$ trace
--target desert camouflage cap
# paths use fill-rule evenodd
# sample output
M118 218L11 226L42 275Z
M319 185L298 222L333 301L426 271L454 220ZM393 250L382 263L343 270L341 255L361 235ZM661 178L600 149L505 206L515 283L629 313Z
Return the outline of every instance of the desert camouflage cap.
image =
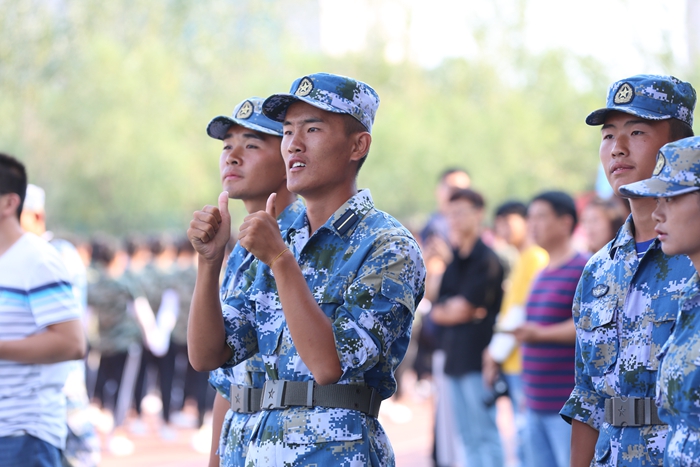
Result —
M301 101L330 112L349 114L361 122L370 134L379 103L379 97L372 87L364 83L345 76L324 73L317 73L299 78L293 82L289 93L283 94L275 94L266 99L263 105L263 113L270 118L277 121L283 121L289 106L295 102Z
M207 134L211 137L216 139L223 140L229 127L234 124L242 126L249 129L276 136L282 136L282 124L263 115L262 110L263 99L258 97L252 97L243 101L236 106L231 117L225 116L218 116L211 120L207 127Z
M645 119L660 120L675 118L684 122L692 127L693 121L693 113L696 101L696 92L690 83L681 81L672 76L648 75L638 75L613 83L609 89L606 107L592 112L586 119L587 125L602 125L605 120L607 113L614 110L638 116Z
M651 178L620 187L621 194L630 197L671 197L695 191L700 190L700 137L691 137L664 145L658 153L655 169Z

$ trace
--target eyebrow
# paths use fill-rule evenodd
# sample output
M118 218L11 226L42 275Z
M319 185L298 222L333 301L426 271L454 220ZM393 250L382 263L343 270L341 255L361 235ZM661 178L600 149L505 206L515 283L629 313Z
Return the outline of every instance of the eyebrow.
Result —
M639 119L629 120L624 123L622 127L638 124L642 124L651 125L651 121L644 119ZM602 128L600 129L602 130L613 127L615 126L611 124L603 124Z
M323 123L324 121L323 119L316 117L313 117L302 120L301 123L307 124L310 123ZM283 123L284 126L291 125L292 123L291 121L287 120L286 119Z

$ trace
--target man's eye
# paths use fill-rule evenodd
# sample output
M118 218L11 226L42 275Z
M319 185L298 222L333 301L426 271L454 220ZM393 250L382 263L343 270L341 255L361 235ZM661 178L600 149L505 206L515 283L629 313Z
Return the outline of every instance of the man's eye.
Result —
M257 149L258 147L254 145L250 144L248 145L246 145L246 149Z

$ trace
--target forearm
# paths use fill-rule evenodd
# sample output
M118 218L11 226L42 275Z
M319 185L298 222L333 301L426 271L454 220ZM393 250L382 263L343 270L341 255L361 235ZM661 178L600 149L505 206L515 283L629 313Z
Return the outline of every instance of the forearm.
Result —
M273 270L282 307L293 342L302 360L312 373L316 382L322 385L336 382L342 374L342 370L336 348L331 319L325 315L315 300L293 255L286 252L273 265Z
M598 438L598 431L586 424L572 419L571 450L571 467L589 467L594 456L596 443Z
M226 413L230 405L228 401L219 393L217 391L212 411L212 438L210 455L209 460L209 467L219 467L220 463L220 457L217 453L219 445L220 437Z
M6 341L0 341L0 359L27 364L48 364L71 360L76 360L84 357L86 350L85 337L80 320L71 320L48 326L44 332L37 333L22 339Z
M224 323L219 295L219 278L220 264L210 263L200 258L195 287L193 294L189 316L187 336L189 358L192 365L197 371L208 371L213 370L221 366L231 358L232 354L226 342Z
M565 321L551 325L541 327L537 341L541 343L552 343L568 345L573 345L576 341L576 334L573 319L570 319Z

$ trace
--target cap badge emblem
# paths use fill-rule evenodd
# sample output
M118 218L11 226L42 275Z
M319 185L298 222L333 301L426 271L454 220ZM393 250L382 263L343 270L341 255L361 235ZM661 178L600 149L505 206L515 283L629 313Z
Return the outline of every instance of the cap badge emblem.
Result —
M313 83L310 79L305 77L301 81L295 93L295 95L300 97L304 97L310 94L313 89Z
M656 164L653 171L653 176L656 176L660 174L665 165L666 161L665 157L660 151L657 156Z
M617 105L622 104L626 104L632 101L634 97L634 91L629 83L624 83L617 91L614 97L613 102Z
M236 114L235 118L242 119L246 119L250 118L253 113L254 108L252 103L249 101L245 101L241 106Z
M594 287L592 291L592 295L596 298L599 298L603 296L608 292L609 288L610 287L604 284L599 284Z

